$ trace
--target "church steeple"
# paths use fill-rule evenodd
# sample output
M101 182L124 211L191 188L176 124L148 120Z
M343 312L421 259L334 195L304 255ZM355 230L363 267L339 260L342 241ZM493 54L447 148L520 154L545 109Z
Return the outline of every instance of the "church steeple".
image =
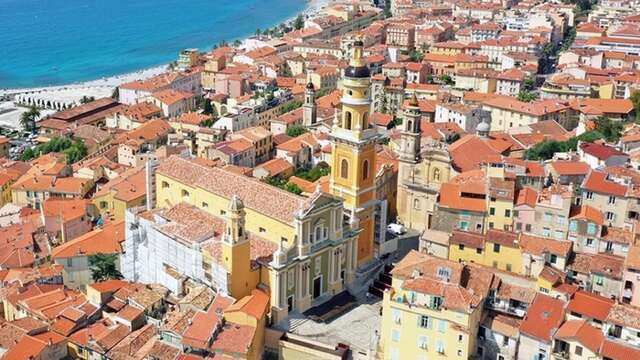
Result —
M303 126L309 126L316 123L317 117L317 107L315 101L315 88L313 83L309 82L305 88L305 94L303 108Z
M399 151L400 160L415 163L417 162L420 153L421 127L421 115L418 101L415 92L408 103L408 105L404 111L404 119L401 128L401 143Z
M377 137L376 128L369 125L370 98L370 73L369 69L362 59L363 53L363 43L360 39L354 42L351 61L344 73L344 77L342 82L343 94L341 99L342 111L341 117L334 122L330 137L333 143L332 150L332 168L330 182L330 193L343 198L345 209L351 221L361 232L358 239L358 262L362 264L373 257L375 214L375 165L376 157L375 144Z
M226 227L223 239L224 242L230 245L234 245L246 241L248 238L245 229L245 214L243 202L237 195L233 195L228 207L228 212L226 216Z

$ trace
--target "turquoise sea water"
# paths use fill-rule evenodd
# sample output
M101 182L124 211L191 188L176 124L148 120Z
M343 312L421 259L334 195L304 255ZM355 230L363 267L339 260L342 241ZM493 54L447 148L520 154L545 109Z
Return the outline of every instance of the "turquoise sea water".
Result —
M94 79L143 69L175 60L180 49L197 47L202 50L207 49L224 39L228 41L252 34L259 28L270 27L302 11L307 3L303 0L0 0L0 88L8 88L55 85Z

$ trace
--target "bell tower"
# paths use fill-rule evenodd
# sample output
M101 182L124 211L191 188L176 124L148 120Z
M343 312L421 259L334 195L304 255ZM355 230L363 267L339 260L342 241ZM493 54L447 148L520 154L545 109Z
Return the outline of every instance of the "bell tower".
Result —
M404 179L408 177L412 170L419 161L421 142L421 128L420 124L421 118L419 103L414 92L404 112L404 119L401 126L400 147L398 150L399 160L399 179Z
M374 254L375 218L374 219L376 201L375 194L375 162L376 158L375 143L378 136L374 127L369 124L370 96L370 70L362 60L363 52L363 44L362 40L355 40L351 61L345 71L343 81L343 94L341 99L342 111L340 118L335 120L332 129L330 136L332 143L332 169L330 181L330 193L344 199L345 212L349 218L353 228L359 230L357 258L359 265L373 259Z
M236 298L240 298L250 294L251 288L246 280L251 269L250 256L250 242L245 227L245 214L243 202L237 195L233 195L229 203L226 216L226 223L224 233L222 237L222 251L223 263L229 275L227 287L230 295Z
M317 107L315 101L315 89L313 83L309 82L305 88L305 94L303 108L303 126L309 126L316 123L317 117Z

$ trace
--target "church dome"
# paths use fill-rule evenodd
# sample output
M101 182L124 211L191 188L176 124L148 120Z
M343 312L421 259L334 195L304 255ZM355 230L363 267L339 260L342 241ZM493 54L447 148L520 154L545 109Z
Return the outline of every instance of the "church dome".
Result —
M490 125L487 123L483 121L477 125L476 130L477 133L488 133L490 130Z
M370 71L368 67L366 66L361 66L357 67L349 66L345 71L345 75L346 77L355 78L369 78L370 76Z

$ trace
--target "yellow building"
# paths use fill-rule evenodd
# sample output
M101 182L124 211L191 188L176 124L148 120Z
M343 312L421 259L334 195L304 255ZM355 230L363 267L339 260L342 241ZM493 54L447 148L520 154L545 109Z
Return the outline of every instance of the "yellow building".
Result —
M490 177L489 180L489 198L488 207L487 226L484 228L491 229L497 229L510 231L513 227L513 212L515 193L515 182L510 180L506 180L502 178Z
M472 263L495 268L501 270L524 275L523 261L522 260L523 253L519 247L518 234L501 230L489 229L485 235L476 233L460 231L453 231L450 238L449 253L449 259L453 261Z
M483 306L492 285L497 282L493 274L489 271L473 265L467 265L412 251L396 265L392 272L392 288L384 292L380 348L384 360L419 359L468 359L473 357L477 349L476 343L477 335L483 311Z
M92 202L100 215L104 218L110 218L116 221L124 220L125 210L131 208L144 205L146 201L145 180L145 167L137 167L126 171L116 178L101 186L99 190L93 195Z
M341 292L355 277L358 232L343 224L343 201L335 196L318 192L307 198L290 193L254 179L217 168L208 167L197 161L172 156L161 162L155 174L156 194L156 207L171 208L182 203L190 204L216 217L225 218L226 226L219 241L221 250L214 253L207 253L207 247L202 248L204 276L211 282L221 286L235 298L246 296L261 283L270 288L272 321L280 322L294 309L301 312L326 300L329 296ZM266 263L251 257L254 252L254 244L261 244L263 252L267 243L267 250L275 248L271 255L273 260Z
M340 120L334 119L331 135L333 145L332 150L332 169L330 181L330 193L344 199L344 205L346 213L353 225L361 231L358 240L358 263L362 264L372 259L374 255L374 229L375 223L374 214L376 199L374 179L376 166L375 162L376 158L375 142L377 138L376 128L369 124L370 94L370 71L362 59L363 47L362 41L355 41L352 58L343 78L342 116Z

